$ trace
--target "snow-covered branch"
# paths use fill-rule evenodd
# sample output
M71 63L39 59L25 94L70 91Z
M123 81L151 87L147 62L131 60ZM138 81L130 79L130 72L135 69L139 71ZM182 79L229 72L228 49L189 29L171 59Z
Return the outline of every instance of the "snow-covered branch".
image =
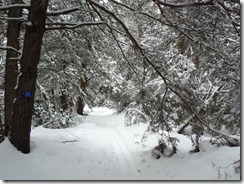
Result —
M15 17L0 17L0 19L7 20L11 20L22 21L24 21L22 22L27 21L27 19L23 17L17 17L19 18Z
M20 54L22 53L18 50L12 47L8 46L0 46L0 49L3 50L11 50L17 52L19 54Z
M204 2L187 3L172 3L166 2L162 0L151 0L153 1L160 4L161 5L173 8L179 8L190 7L203 6L210 5L214 5L214 1L212 0L211 0Z
M0 11L3 11L13 9L18 9L19 8L24 9L28 9L30 6L30 4L10 4L12 5L8 5L0 6Z
M164 76L147 56L144 50L137 41L131 33L128 28L122 20L111 11L104 7L98 3L91 0L88 0L92 7L96 7L100 9L102 11L106 13L110 16L121 26L128 37L132 42L135 48L139 50L139 51L143 57L147 62L154 70L158 75L163 80L165 84L168 88L170 90L179 97L186 106L187 106L191 113L200 123L202 125L211 132L216 135L220 135L229 140L233 140L233 145L237 146L234 144L238 142L233 138L229 136L223 134L211 128L198 114L192 107L185 98L185 97L182 96L182 93L177 90L172 86L170 86L174 83L168 79L168 78ZM208 1L208 3L212 2L213 1ZM178 88L181 89L182 91L182 88ZM180 5L183 6L183 4Z
M115 0L109 0L112 2L117 4L130 10L135 11L135 10L127 5L122 3Z
M67 14L80 10L81 7L79 6L77 7L75 7L62 10L55 11L51 11L47 12L47 16L56 16L60 15Z
M62 22L58 23L59 22L55 23L47 23L47 25L56 25L52 27L46 27L46 30L52 30L56 29L54 30L61 29L75 29L79 27L85 26L89 26L98 25L104 24L106 23L101 21L99 22L89 22L73 23L60 23Z
M177 90L171 87L168 88L181 99L188 108L189 110L200 123L214 135L218 135L222 137L226 140L229 141L230 144L233 144L230 146L239 146L239 142L238 139L232 137L219 132L213 129L202 119L200 117L198 114L187 101Z
M106 8L102 6L98 3L95 2L91 0L88 0L88 2L92 5L97 7L101 10L108 14L121 25L123 29L135 47L135 48L139 50L139 51L142 55L144 58L156 72L162 79L167 86L167 82L168 84L166 77L163 75L146 55L143 48L142 48L134 37L130 32L129 30L122 20L119 18L112 12Z

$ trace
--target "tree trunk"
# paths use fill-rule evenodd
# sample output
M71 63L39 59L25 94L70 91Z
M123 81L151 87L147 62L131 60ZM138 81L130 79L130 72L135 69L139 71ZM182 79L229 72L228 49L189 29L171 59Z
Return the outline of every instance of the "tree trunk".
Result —
M12 119L13 107L13 103L14 99L16 96L15 89L14 89L16 85L18 73L18 53L14 51L9 49L10 50L7 50L6 58L5 71L5 87L4 108L4 115L5 119L4 124L4 133L6 137L9 135L9 132ZM19 39L21 22L18 20L8 20L7 37L7 45L16 49L19 50ZM11 18L18 18L22 16L22 9L10 9L8 13L8 17ZM14 4L20 4L24 2L21 0L12 0L11 3Z
M77 109L77 113L80 115L84 115L84 108L85 104L83 98L79 96L78 98Z
M1 114L0 114L0 144L2 141L4 141L4 127L2 122L2 119L1 119ZM0 112L1 113L1 112Z
M64 113L66 110L68 110L68 105L69 107L68 102L68 97L66 93L62 91L62 95L61 93L60 98L61 106Z
M13 145L19 150L24 153L30 153L30 141L31 121L34 108L34 100L36 83L37 73L37 66L39 62L40 56L42 39L45 29L46 12L47 10L48 0L31 0L31 6L29 12L28 23L27 21L22 57L20 61L21 68L20 71L20 75L18 79L17 94L17 98L14 103L13 112L13 120L10 131L10 140Z
M84 100L82 96L80 96L78 97L77 108L77 113L81 115L84 115L84 110L85 104ZM88 81L86 77L83 78L85 79L80 79L80 85L83 91L85 92L86 88L88 84ZM84 66L83 68L85 68Z

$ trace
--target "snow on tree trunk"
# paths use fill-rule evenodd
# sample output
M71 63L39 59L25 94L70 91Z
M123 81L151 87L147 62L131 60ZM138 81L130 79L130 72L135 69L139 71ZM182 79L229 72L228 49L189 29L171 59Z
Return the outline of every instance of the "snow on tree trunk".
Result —
M16 85L18 73L18 53L13 50L7 50L5 69L5 87L4 110L5 114L4 115L5 120L4 125L4 133L6 137L8 136L11 123L12 119L13 107L13 102L16 94L15 93L15 89L14 89ZM19 39L21 22L18 20L10 20L12 19L8 20L7 37L7 46L14 48L18 50L19 48ZM22 9L10 9L8 15L9 18L18 18L22 16ZM16 1L12 1L13 3L20 4L24 2L21 0L17 0Z
M34 100L36 83L37 73L37 66L39 62L41 49L42 39L45 29L46 12L47 10L48 0L31 0L31 5L29 14L28 23L26 26L26 30L22 57L20 61L21 68L20 70L21 74L18 79L17 94L17 98L14 104L13 113L13 121L10 132L10 140L13 145L19 150L24 153L30 153L30 140L31 122L34 106Z

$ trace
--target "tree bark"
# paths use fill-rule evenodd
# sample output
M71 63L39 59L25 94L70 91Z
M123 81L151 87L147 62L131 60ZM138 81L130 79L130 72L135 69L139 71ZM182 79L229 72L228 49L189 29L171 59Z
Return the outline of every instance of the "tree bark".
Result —
M77 113L80 115L84 115L84 108L85 104L83 98L79 96L78 98L77 107Z
M4 125L4 135L7 137L9 134L10 126L12 121L13 105L14 98L16 97L15 89L14 89L16 85L18 73L18 53L12 50L8 49L7 52L6 56L5 73L5 87L4 108L4 118L5 116ZM7 46L12 47L18 50L19 50L19 39L21 22L18 20L8 20L7 37ZM11 18L18 18L22 16L22 9L10 9L8 13L8 17ZM21 0L12 0L11 3L14 4L21 4L24 2Z
M0 114L0 143L4 141L4 127L2 122L2 119L1 119L1 114ZM1 112L0 112L1 113Z
M60 96L60 97L61 106L63 111L64 113L67 109L68 110L69 105L68 104L68 97L66 93L64 92L62 92Z
M77 113L80 115L84 115L84 110L85 104L84 100L82 96L80 96L78 97L77 108ZM87 84L88 86L88 81L86 77L83 78L85 79L80 79L80 85L83 91L85 92L86 90ZM83 68L85 68L84 66Z
M17 93L17 97L14 103L13 112L13 120L12 125L10 131L10 140L13 145L19 150L24 153L30 153L30 141L31 121L34 108L34 100L36 83L37 73L37 66L39 62L40 58L42 39L45 30L46 12L47 12L48 0L31 0L31 5L29 13L28 22L26 29L23 50L22 57L20 61L21 68L20 73L18 80Z

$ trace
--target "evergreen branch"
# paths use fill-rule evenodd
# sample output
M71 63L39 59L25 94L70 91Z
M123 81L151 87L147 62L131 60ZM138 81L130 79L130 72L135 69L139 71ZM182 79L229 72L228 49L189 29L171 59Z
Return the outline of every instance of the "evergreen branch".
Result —
M167 86L167 80L165 76L161 74L161 73L148 57L146 55L144 50L139 44L130 32L129 30L122 20L119 18L112 12L106 8L95 2L91 0L88 0L89 3L92 4L97 7L101 10L108 14L121 25L123 29L128 37L132 42L135 48L137 48L143 57L150 65L162 79Z
M135 48L137 48L142 55L143 57L155 71L160 77L164 82L166 86L169 89L181 99L184 104L188 107L190 111L197 119L197 120L211 132L214 134L220 135L226 138L227 139L231 139L236 141L237 140L233 138L227 135L226 135L214 130L207 125L207 123L202 120L199 116L197 112L195 112L191 106L183 96L171 86L168 85L170 82L157 68L150 60L146 55L143 48L142 48L136 40L132 35L127 27L122 20L121 20L112 12L106 8L95 2L91 0L88 0L89 3L97 7L101 10L108 14L121 25L126 34L132 42L134 44Z
M123 57L129 66L135 74L139 82L141 82L139 78L137 73L134 68L131 64L127 57L126 56L121 46L119 41L114 34L113 30L114 32L114 30L110 25L106 24L109 29L110 29L110 34L111 32L112 36L116 43L119 49L122 54ZM102 21L105 21L101 14L98 12L94 6L92 6L95 11L98 15ZM122 34L121 32L118 33ZM117 33L117 30L116 31Z
M161 20L158 18L156 18L151 15L150 15L147 13L141 11L137 13L148 17L149 17L149 18L154 20L164 25L175 28L175 29L183 34L189 39L192 41L195 41L194 38L193 38L188 35L183 31L180 29L187 29L185 28L180 27L177 25L175 25L171 23L171 22L167 20L167 22L165 22ZM114 0L109 0L112 1L114 3L115 3L132 11L136 12L136 10L126 5L121 3ZM162 15L162 11L161 8L159 4L157 4L161 12Z
M237 27L238 26L239 26L241 25L232 20L231 15L230 11L229 13L230 9L229 11L224 4L225 3L221 3L220 1L217 1L218 3L223 9L226 13L234 28L239 37L240 37L240 32ZM240 16L240 12L236 13L239 15L237 16Z
M186 106L187 104L187 106L190 111L200 123L204 126L211 132L214 134L215 134L225 137L223 138L232 139L236 141L234 142L238 142L238 140L234 138L227 135L226 135L214 130L208 126L206 122L203 122L205 121L201 119L197 112L195 112L191 106L187 101L181 94L171 87L168 88L175 94L183 101Z

